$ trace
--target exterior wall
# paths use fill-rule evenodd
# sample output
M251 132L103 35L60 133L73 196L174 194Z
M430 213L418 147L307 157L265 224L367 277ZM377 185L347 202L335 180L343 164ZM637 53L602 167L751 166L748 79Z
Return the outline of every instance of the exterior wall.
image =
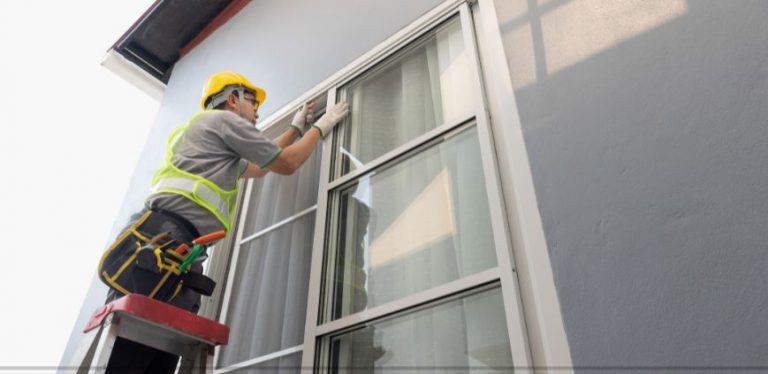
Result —
M768 324L767 279L768 259L765 254L768 181L768 134L764 126L768 113L768 50L763 46L768 32L768 9L762 1L627 0L608 2L597 0L500 0L495 3L558 294L574 366L765 366Z
M437 0L399 3L396 7L386 1L374 1L327 0L329 1L252 2L239 13L177 63L166 89L161 106L132 180L130 188L113 230L113 237L124 226L131 214L141 208L154 170L161 162L168 133L198 111L202 84L212 72L224 70L239 71L268 92L267 100L260 110L260 115L264 118L328 77L441 2ZM95 277L62 358L61 365L69 365L72 356L80 341L81 330L93 310L103 304L107 289ZM99 256L100 250L94 250L94 256Z
M768 93L768 53L763 45L768 29L764 23L768 10L759 0L737 2L677 0L496 0L495 5L518 110L572 360L574 366L765 366L766 292L767 259L762 255L764 217L768 215L768 205L761 198L768 193L764 120L768 111L763 103ZM199 110L200 86L213 71L236 69L269 92L260 114L267 117L442 1L436 0L400 3L329 0L321 2L253 2L177 63L113 232L113 236L142 205L154 167L161 161L167 133ZM67 366L87 317L103 300L107 290L95 278L61 362Z

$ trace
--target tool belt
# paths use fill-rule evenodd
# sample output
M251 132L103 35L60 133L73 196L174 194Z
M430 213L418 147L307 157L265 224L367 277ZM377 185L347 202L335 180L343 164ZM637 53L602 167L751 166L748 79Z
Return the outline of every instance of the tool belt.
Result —
M195 270L190 271L189 265L199 253L193 254L186 249L191 248L198 234L196 229L180 217L168 212L156 210L148 210L137 220L124 230L111 246L103 253L98 270L100 279L111 288L123 294L138 293L167 303L175 298L184 287L204 295L210 296L215 288L215 281Z

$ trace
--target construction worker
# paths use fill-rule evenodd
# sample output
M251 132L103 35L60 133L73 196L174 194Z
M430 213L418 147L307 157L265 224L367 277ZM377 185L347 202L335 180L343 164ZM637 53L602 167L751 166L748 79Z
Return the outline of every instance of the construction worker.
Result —
M164 163L157 171L152 181L152 191L146 200L145 209L132 216L130 223L103 255L99 267L99 276L110 288L107 303L129 293L140 293L196 313L199 308L201 292L211 294L191 286L201 279L202 261L194 262L188 274L199 278L162 277L162 272L141 266L141 254L172 253L161 260L174 264L179 261L170 250L203 235L231 228L238 187L241 179L260 177L271 171L280 174L291 174L309 158L320 139L328 135L347 114L348 106L342 103L334 105L316 123L310 124L312 103L302 105L295 115L290 127L274 142L266 138L255 126L259 117L258 109L266 100L266 93L240 74L233 72L219 72L210 76L204 86L201 104L204 111L196 115L185 125L173 131L168 142ZM121 369L133 372L174 372L179 357L120 338L116 343L108 367L117 371ZM151 260L151 266L159 262Z

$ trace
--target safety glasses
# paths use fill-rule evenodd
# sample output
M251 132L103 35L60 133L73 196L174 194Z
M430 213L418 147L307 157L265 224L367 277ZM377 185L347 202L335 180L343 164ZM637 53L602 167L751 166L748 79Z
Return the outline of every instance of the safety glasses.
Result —
M258 110L260 104L255 97L245 97L245 94L243 98L243 99L249 102L254 106L254 110Z

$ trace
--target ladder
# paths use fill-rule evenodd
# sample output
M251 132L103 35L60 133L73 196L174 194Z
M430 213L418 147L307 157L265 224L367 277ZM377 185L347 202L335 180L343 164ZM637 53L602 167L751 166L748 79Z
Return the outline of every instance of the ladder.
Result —
M86 337L74 357L73 366L78 367L77 373L105 373L115 340L119 337L149 346L172 354L181 356L180 373L212 373L212 362L208 362L213 356L215 346L228 344L229 329L226 325L198 316L193 313L139 294L130 294L101 307L94 312L84 330Z

